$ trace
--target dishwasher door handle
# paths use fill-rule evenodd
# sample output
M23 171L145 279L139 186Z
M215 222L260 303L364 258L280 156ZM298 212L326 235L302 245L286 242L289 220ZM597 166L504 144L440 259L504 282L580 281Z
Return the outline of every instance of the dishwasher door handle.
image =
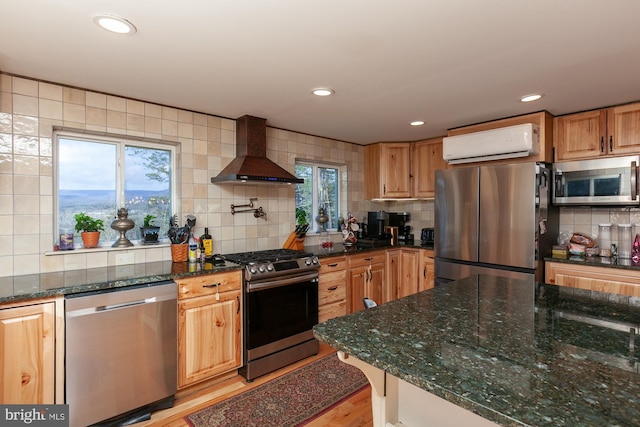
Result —
M117 304L100 306L96 307L96 311L104 311L122 308L133 306L146 304L155 302L158 300L154 297L148 298L144 300L134 301Z

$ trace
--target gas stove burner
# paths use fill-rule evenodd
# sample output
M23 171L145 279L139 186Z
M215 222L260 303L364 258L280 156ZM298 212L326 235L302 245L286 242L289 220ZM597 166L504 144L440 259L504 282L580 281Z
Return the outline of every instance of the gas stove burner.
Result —
M274 249L270 250L266 250L229 254L225 254L224 258L231 261L242 264L256 264L280 261L283 260L290 260L308 257L312 256L313 254L302 251L287 249Z
M259 279L271 279L284 276L290 276L300 274L304 274L312 271L317 272L320 266L318 258L311 253L288 249L274 249L222 255L225 259L245 266L245 280L252 281Z

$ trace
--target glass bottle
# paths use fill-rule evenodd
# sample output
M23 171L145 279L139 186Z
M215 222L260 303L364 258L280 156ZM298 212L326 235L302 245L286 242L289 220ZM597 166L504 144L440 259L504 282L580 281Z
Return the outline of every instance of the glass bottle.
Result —
M210 259L213 255L213 241L211 236L208 231L208 227L204 227L204 232L200 238L200 242L204 256L205 259Z
M637 266L640 262L640 245L639 241L638 234L636 234L632 248L632 263Z

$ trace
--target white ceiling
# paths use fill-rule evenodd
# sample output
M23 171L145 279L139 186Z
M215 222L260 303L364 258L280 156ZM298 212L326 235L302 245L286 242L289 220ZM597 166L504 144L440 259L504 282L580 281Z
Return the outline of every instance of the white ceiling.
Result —
M542 110L556 115L640 100L640 0L381 0L107 0L0 0L0 71L235 119L245 114L267 118L267 125L362 144L380 141L423 139L446 134L448 128ZM116 14L132 21L139 31L133 36L114 35L96 27L91 18L98 13ZM334 88L335 96L324 98L311 96L310 89L322 86ZM527 105L519 102L520 95L542 92L544 99ZM427 122L419 128L407 125L413 119Z

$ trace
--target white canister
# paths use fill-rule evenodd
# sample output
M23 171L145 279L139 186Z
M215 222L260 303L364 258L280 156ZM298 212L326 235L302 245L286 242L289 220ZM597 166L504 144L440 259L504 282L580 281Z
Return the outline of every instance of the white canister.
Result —
M631 224L618 224L618 257L626 259L631 258L631 250L633 242L632 235L632 228Z
M612 223L607 223L605 224L599 224L598 227L599 233L598 237L599 247L599 257L611 257L611 229Z

